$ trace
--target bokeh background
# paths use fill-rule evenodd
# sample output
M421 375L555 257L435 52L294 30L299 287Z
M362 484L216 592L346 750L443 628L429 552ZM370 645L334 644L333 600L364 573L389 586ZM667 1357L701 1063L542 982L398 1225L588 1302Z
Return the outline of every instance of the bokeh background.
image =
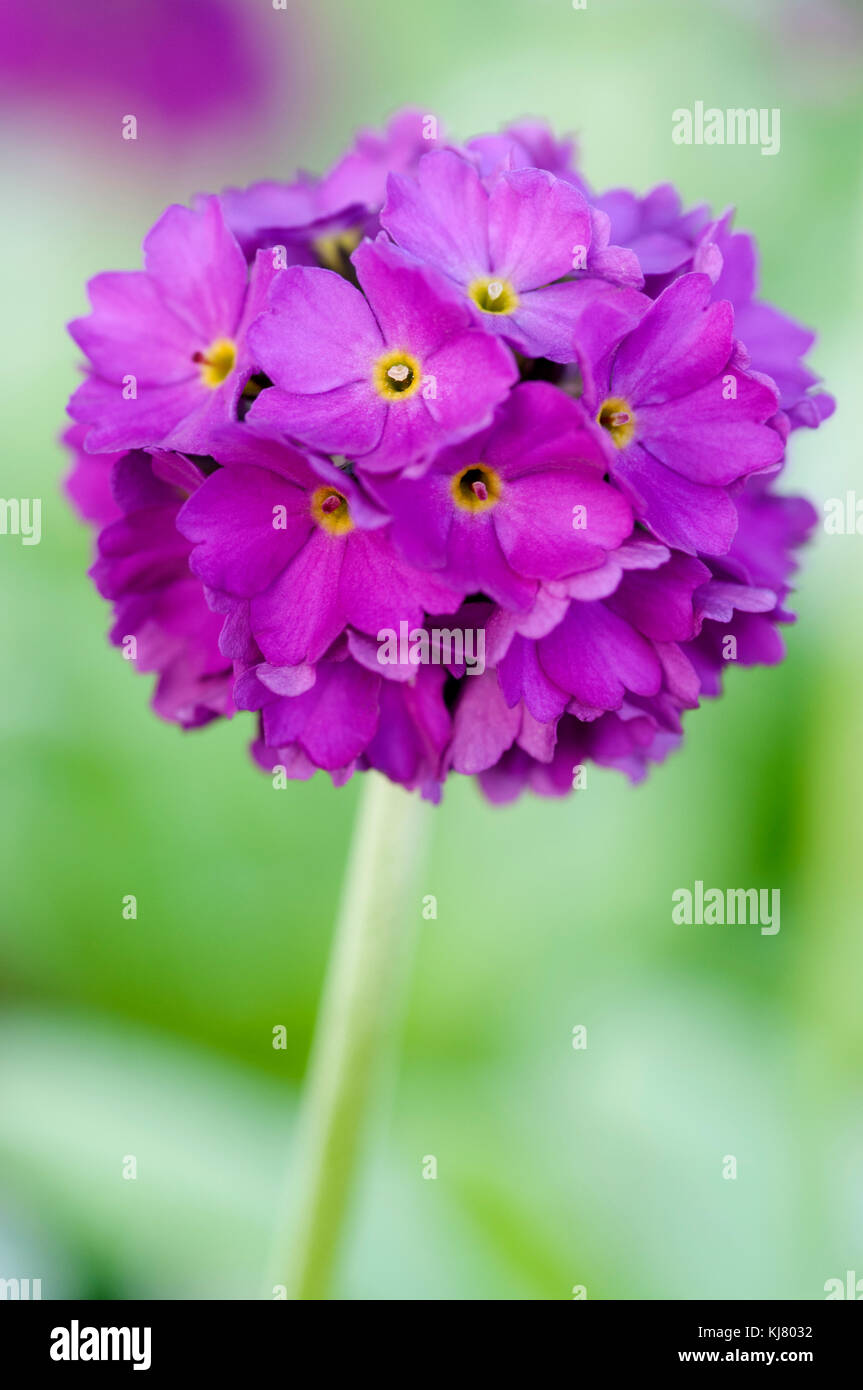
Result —
M255 1297L285 1169L359 786L336 791L323 777L277 792L247 759L248 720L185 735L150 714L147 685L106 641L107 610L86 579L90 541L59 492L66 464L55 440L78 369L63 323L85 310L84 281L100 269L138 266L141 238L165 204L207 189L329 164L360 125L378 125L403 102L436 112L459 138L531 113L580 134L585 172L595 187L677 181L687 200L735 206L763 249L763 293L821 333L813 361L839 399L839 414L817 434L796 434L787 485L823 502L863 486L860 379L863 15L856 0L587 0L446 0L396 7L389 0L221 1L217 3L45 4L16 29L4 10L2 302L2 495L43 497L42 544L0 536L4 658L0 992L0 1277L42 1277L43 1297ZM635 790L616 774L594 771L576 799L491 809L468 781L448 786L417 895L436 894L440 915L421 925L400 1062L373 1132L335 1295L355 1299L568 1299L578 1284L593 1298L823 1298L825 1280L863 1269L863 897L862 536L826 536L822 526L804 560L784 668L729 672L726 697L688 716L686 747ZM699 877L708 885L780 887L782 931L673 925L670 893ZM672 144L671 111L694 104L781 108L781 152ZM138 142L119 138L124 114L139 116ZM586 1025L588 1049L573 1051L572 1028ZM124 1155L137 1157L137 1181L122 1180ZM120 914L128 893L138 896L137 921ZM437 1157L438 1180L422 1179L425 1155ZM737 1157L737 1181L722 1179L725 1155ZM287 1028L287 1049L273 1050L273 1026Z

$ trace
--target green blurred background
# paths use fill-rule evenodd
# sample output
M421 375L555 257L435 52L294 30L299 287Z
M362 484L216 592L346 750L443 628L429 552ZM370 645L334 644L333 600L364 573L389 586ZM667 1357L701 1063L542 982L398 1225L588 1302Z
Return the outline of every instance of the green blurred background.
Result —
M274 105L254 136L221 129L153 144L93 143L38 100L3 111L3 495L43 497L42 544L1 537L4 658L0 987L0 1276L42 1277L43 1297L255 1297L285 1166L360 785L334 790L323 777L276 792L247 758L248 720L185 735L151 715L148 686L105 641L108 612L86 578L90 540L58 492L66 465L56 441L77 361L62 325L85 308L84 281L99 269L137 267L141 237L165 204L206 188L325 166L363 125L376 125L403 102L438 113L457 138L533 113L581 136L584 170L595 187L676 181L688 201L738 206L738 223L759 236L765 295L821 333L813 361L841 405L820 433L795 435L787 484L822 503L862 484L858 406L861 374L861 9L848 2L620 0L478 0L399 6L388 0L289 2L288 13L236 0L251 35L303 82L302 103ZM825 1280L863 1269L863 937L861 538L820 532L804 559L783 668L730 672L725 698L688 716L685 748L635 790L616 774L593 771L578 798L491 809L466 780L449 784L416 898L436 894L439 918L421 924L400 1063L363 1169L335 1295L363 1299L570 1299L577 1284L592 1298L823 1298ZM672 925L671 891L699 877L708 885L780 887L782 931ZM671 111L694 104L781 108L781 152L672 144ZM122 919L122 898L137 895L138 920ZM437 1157L438 1180L423 1180L423 1156ZM124 1155L137 1157L137 1181L122 1179ZM722 1179L724 1156L737 1157L737 1181ZM587 1026L587 1050L571 1047L576 1024ZM282 1024L289 1044L274 1051L271 1030Z

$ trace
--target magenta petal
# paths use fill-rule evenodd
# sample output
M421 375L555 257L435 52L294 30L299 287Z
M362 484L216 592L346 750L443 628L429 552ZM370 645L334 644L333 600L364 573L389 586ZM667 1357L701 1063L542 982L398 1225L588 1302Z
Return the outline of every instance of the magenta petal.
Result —
M213 444L221 466L241 465L268 470L300 488L308 490L315 487L320 479L317 467L313 467L311 460L276 436L253 429L246 422L241 426L234 423L213 436ZM333 481L342 475L330 472L323 481Z
M686 274L663 292L619 349L612 374L612 391L635 405L666 401L691 392L717 376L729 361L733 343L734 310L727 301L711 304L712 285L707 275Z
M479 676L465 677L463 690L454 714L453 735L449 757L456 771L469 774L480 772L491 767L513 743L520 727L521 715L519 708L509 709L500 688L496 672L490 670Z
M534 717L529 708L523 706L521 726L516 740L517 746L541 763L550 763L553 759L556 742L557 725L555 721L545 722Z
M304 663L296 667L273 667L266 663L260 663L256 670L257 677L267 690L280 696L294 696L304 693L314 685L316 677L316 668L308 663Z
M438 435L438 444L456 441L481 428L489 421L496 405L504 399L510 386L518 380L518 372L511 354L499 341L479 330L469 330L455 336L430 356L426 364L427 374L435 379L435 395L429 395L426 402L429 414L441 426L445 439Z
M181 423L196 411L208 411L211 407L213 394L196 379L173 386L142 388L136 399L124 399L121 385L96 377L88 377L69 400L68 411L73 419L90 426L84 444L89 452L142 448L167 442ZM176 443L174 447L185 447L191 452L207 452L194 448L200 434L206 443L210 432L205 428L201 432L192 421L183 443Z
M644 275L637 255L633 248L610 244L611 227L608 215L593 206L590 210L591 241L587 267L590 274L601 277L619 286L640 289L644 283Z
M122 457L122 453L89 454L82 448L87 427L73 424L63 435L64 443L74 450L75 461L64 481L64 491L81 518L101 528L118 517L118 507L111 490L111 473L114 464Z
M185 574L188 545L175 527L176 507L172 505L138 510L113 522L102 531L98 544L98 557L90 572L104 598L118 598L160 588L175 579L178 573Z
M344 767L360 754L374 733L378 720L378 692L380 679L351 661L335 663L321 663L314 686L304 694L275 701L264 708L263 725L267 746L278 749L298 742L316 766L331 770Z
M510 281L517 291L536 289L569 274L583 262L590 243L590 219L587 205L581 193L573 186L542 170L525 168L503 173L495 183L489 198L488 215L489 247L492 271Z
M274 180L262 180L243 188L225 188L219 195L226 221L250 259L254 259L254 251L261 243L259 237L266 229L279 230L281 235L273 238L274 242L296 238L314 222L318 214L315 185L307 178L302 177L291 183ZM286 250L289 255L303 244L298 238Z
M651 646L626 622L601 603L572 602L562 623L538 643L541 666L552 681L562 689L570 691L579 703L592 708L609 710L620 708L626 689L641 695L655 695L661 685L661 667Z
M700 560L675 552L666 564L655 570L635 570L628 572L609 602L609 606L641 633L657 642L688 641L696 635L698 623L694 602L695 591L709 581L711 572Z
M446 673L439 668L425 667L410 686L398 686L384 681L380 690L381 717L378 729L365 754L371 766L378 768L391 779L410 787L440 782L442 755L449 739L452 724L441 693Z
M410 662L408 652L402 661L400 652L396 661L379 659L383 650L376 637L348 628L346 635L349 654L357 661L368 669L383 677L385 682L394 682L399 683L416 681L418 667Z
M351 256L360 284L367 297L386 344L391 348L405 348L418 357L422 366L425 358L447 339L471 326L472 315L465 300L448 281L436 271L418 263L381 235L375 242L364 241Z
M339 579L339 602L350 623L361 631L374 635L382 628L397 629L400 620L405 619L412 625L421 624L424 610L450 612L457 608L460 596L436 574L417 570L398 558L385 532L356 532L351 533Z
M636 445L632 445L618 456L614 469L614 477L627 493L636 511L660 541L691 554L702 552L709 555L725 554L731 544L737 527L737 513L733 502L724 488L706 486L692 482L662 465L645 450Z
M737 370L726 373L686 396L665 404L640 407L637 413L637 432L653 456L668 467L696 482L711 485L725 485L750 472L766 469L783 458L784 444L778 432L762 423L774 415L778 405L775 390Z
M515 573L503 553L493 520L494 512L475 514L458 511L454 516L449 538L447 573L467 591L475 590L486 594L505 606L522 610L529 608L538 588L535 579L528 579Z
M700 690L700 682L693 664L684 648L673 642L668 643L656 642L655 648L663 670L664 682L670 694L686 708L697 707Z
M429 471L417 480L385 478L375 482L375 492L393 518L393 537L399 549L410 562L424 568L441 568L445 562L453 508L449 487L449 476L443 472Z
M282 271L271 284L268 310L251 326L248 336L250 349L275 385L286 392L308 394L327 393L350 382L370 382L373 362L383 350L383 340L370 308L360 291L333 271L295 266Z
M568 281L524 293L518 307L510 317L494 320L494 324L502 334L508 337L519 351L530 357L547 357L553 361L565 363L575 361L578 355L577 320L583 284L591 282Z
M696 598L701 617L714 621L731 622L736 611L755 612L770 612L776 607L777 599L776 593L769 589L719 581L711 579L700 588Z
M250 424L271 427L294 439L325 452L352 455L366 454L379 444L387 414L387 404L374 393L369 383L358 380L320 395L291 393L274 388L264 390L255 400L247 418Z
M270 664L278 666L294 666L319 660L346 625L346 617L338 597L338 579L345 553L346 539L330 536L317 530L266 591L251 599L250 610L251 627L262 653Z
M508 705L513 706L522 701L535 719L547 722L555 721L560 717L569 701L569 695L553 684L539 663L536 643L517 636L497 667L501 688Z
M601 378L604 365L606 382L610 354L618 345L622 336L634 326L649 307L650 301L636 289L619 287L600 280L583 279L563 282L523 294L514 315L500 321L500 331L508 335L519 349L531 356L547 356L555 361L565 363L577 361L591 365L593 375Z
M633 511L619 492L586 469L574 467L567 471L561 470L525 475L506 484L505 494L495 511L496 530L503 551L515 571L529 577L555 579L597 567L604 562L606 551L614 549L631 533Z
M244 307L237 333L238 350L236 363L232 375L235 397L239 396L250 376L261 371L261 366L248 340L248 329L268 306L270 286L278 272L274 268L274 259L271 251L259 250L250 268L248 289Z
M414 167L421 156L434 148L438 133L433 138L429 125L429 114L418 108L406 107L397 112L390 120L383 132L365 129L358 132L353 146L326 174L320 183L320 203L325 208L340 208L349 203L361 203L370 208L378 208L383 201L388 171L403 171ZM435 132L439 124L435 121Z
M184 505L177 519L178 530L196 545L190 566L206 585L233 596L250 597L266 589L305 542L313 526L307 494L266 469L235 465L214 472ZM285 521L285 526L276 528L273 520Z
M201 200L196 211L175 204L169 207L144 239L145 267L157 284L167 306L202 336L202 347L221 337L233 337L240 319L246 290L247 273L245 259L235 238L226 226L219 198L209 197Z
M440 432L422 397L413 397L407 401L393 401L385 408L383 432L375 447L366 453L355 448L358 469L362 472L375 473L391 473L408 465L422 467L433 457L440 442Z
M387 199L381 214L381 224L400 246L418 259L431 262L457 283L464 285L489 272L489 259L487 226L488 198L477 171L469 161L450 150L432 151L420 160L414 178L391 174L387 186Z
M139 386L174 384L197 378L199 373L192 356L202 345L200 333L168 308L155 281L144 272L106 272L89 281L88 292L93 308L92 314L69 323L69 332L101 376L119 384L129 373L136 378Z
M320 690L311 715L301 735L301 743L317 766L330 770L343 767L360 753L373 736L378 723L378 695L381 680L352 661L323 667L319 676Z
M477 456L487 459L505 479L514 479L530 472L546 472L553 468L577 465L583 469L590 468L600 479L607 469L606 457L599 430L580 403L547 382L537 381L520 384L509 394L497 415L489 438L479 443Z
M743 340L754 364L774 380L780 393L780 404L787 410L801 399L818 378L801 360L813 345L815 338L814 334L772 306L755 302L751 302L735 312L735 330L738 337Z

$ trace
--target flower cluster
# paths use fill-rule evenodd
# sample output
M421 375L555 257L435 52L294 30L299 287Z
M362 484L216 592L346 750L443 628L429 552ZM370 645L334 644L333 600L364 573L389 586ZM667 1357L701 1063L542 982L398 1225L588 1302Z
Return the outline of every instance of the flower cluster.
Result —
M686 212L673 188L593 194L574 166L572 146L531 121L459 146L440 137L434 119L407 110L381 134L365 133L325 177L256 184L169 208L145 238L143 271L100 274L89 285L92 313L69 326L89 365L70 403L71 499L99 532L93 579L114 606L113 642L133 645L138 668L157 673L156 712L189 728L241 710L257 712L256 760L294 779L325 769L337 784L370 767L435 800L449 771L476 774L488 797L507 801L525 788L556 796L571 790L588 760L639 776L680 741L682 712L719 691L725 665L780 661L792 556L815 520L809 503L774 491L794 429L817 426L834 408L802 360L814 337L758 298L754 240L702 207Z

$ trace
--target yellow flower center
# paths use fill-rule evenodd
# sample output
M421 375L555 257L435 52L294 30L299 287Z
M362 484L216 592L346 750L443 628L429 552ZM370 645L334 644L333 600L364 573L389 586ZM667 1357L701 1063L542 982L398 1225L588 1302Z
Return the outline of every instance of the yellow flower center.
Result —
M468 294L475 304L484 312L494 314L512 314L518 306L519 300L515 288L507 281L493 276L474 280L468 287Z
M628 445L635 433L635 416L631 407L624 398L609 397L602 404L596 418L599 424L608 431L616 447L621 450Z
M502 480L497 472L484 463L478 463L464 468L452 478L450 486L453 498L459 508L475 513L489 510L497 504L502 492Z
M329 235L323 235L313 240L313 249L322 267L341 272L346 261L358 245L362 234L360 227Z
M403 349L395 349L388 352L378 359L373 368L373 380L375 388L385 399L393 401L407 399L420 389L422 375L420 363L413 355Z
M199 364L201 381L213 390L221 385L234 368L236 361L236 344L231 340L223 338L215 340L204 353L194 353L193 360Z
M318 525L323 529L334 535L341 535L350 531L353 527L347 498L333 487L323 485L316 489L311 498L311 513Z

